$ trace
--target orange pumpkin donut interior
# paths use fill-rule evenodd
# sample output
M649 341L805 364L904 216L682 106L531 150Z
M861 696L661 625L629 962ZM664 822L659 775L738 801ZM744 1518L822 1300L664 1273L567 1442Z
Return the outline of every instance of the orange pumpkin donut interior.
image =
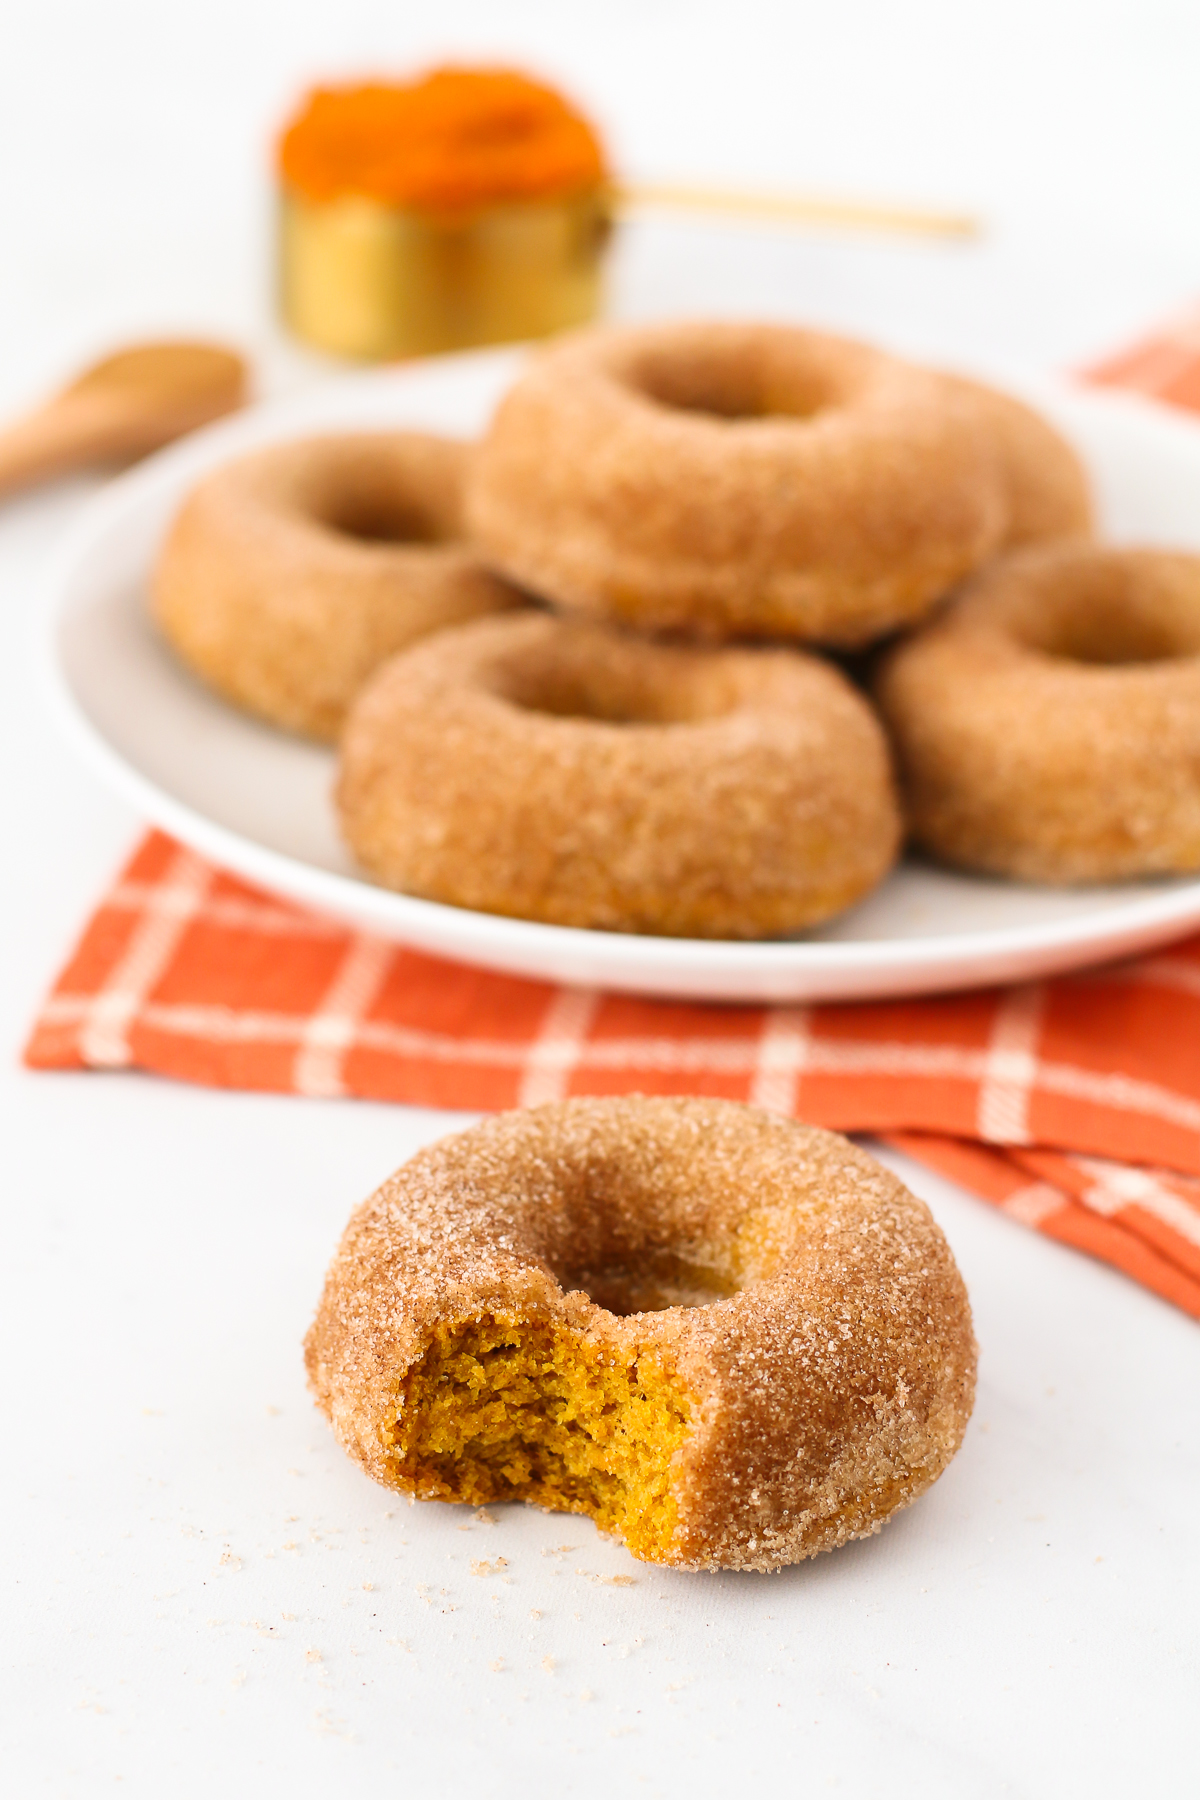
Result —
M935 1481L960 1445L974 1398L975 1348L965 1290L944 1239L924 1206L872 1158L840 1137L726 1101L630 1097L574 1101L496 1117L418 1154L351 1218L305 1346L311 1387L343 1446L375 1480L418 1497L463 1501L531 1500L553 1510L588 1514L642 1558L676 1567L773 1569L871 1533Z

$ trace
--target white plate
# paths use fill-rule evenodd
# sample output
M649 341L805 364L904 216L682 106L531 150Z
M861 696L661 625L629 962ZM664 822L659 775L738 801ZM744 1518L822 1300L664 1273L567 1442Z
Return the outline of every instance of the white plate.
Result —
M146 614L145 580L163 533L184 492L209 468L254 445L319 430L414 425L468 435L479 430L517 365L519 351L462 355L344 381L294 401L265 406L203 431L112 483L81 519L52 572L50 644L55 703L75 740L102 774L151 820L213 860L268 889L374 933L468 963L561 982L673 996L745 1001L883 997L1029 978L1145 949L1200 926L1200 879L1165 880L1098 889L1051 890L953 874L909 860L859 907L802 939L756 943L648 938L548 926L472 912L391 893L362 878L339 843L330 801L333 755L244 718L193 681L163 646ZM1130 396L1021 383L1021 388L1078 444L1094 475L1110 536L1200 549L1200 427Z

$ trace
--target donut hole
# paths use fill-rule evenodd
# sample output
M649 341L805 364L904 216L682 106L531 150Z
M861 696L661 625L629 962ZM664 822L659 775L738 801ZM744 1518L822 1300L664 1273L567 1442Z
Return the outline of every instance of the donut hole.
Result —
M484 1317L436 1328L424 1354L406 1375L392 1434L393 1479L423 1497L477 1504L524 1499L554 1510L590 1514L602 1530L622 1535L634 1553L660 1560L669 1548L678 1516L669 1483L669 1464L685 1438L695 1403L660 1356L647 1352L621 1364L580 1333L559 1323Z
M770 418L810 419L835 403L841 397L828 373L793 357L783 364L744 345L698 349L682 344L672 349L662 344L642 353L628 372L631 383L642 396L667 409L704 415L731 422Z
M638 1313L663 1311L673 1307L693 1308L711 1305L738 1292L740 1284L722 1270L672 1254L647 1252L638 1256L635 1267L628 1263L615 1263L599 1268L582 1268L561 1272L559 1277L565 1287L585 1293L592 1302L617 1317L626 1317Z
M412 434L369 434L315 440L297 445L291 466L269 468L271 492L290 512L339 537L364 544L429 546L456 540L462 537L461 504L464 446L453 441Z
M1120 616L1107 618L1093 616L1071 619L1055 633L1050 642L1042 646L1054 656L1077 663L1101 666L1123 666L1164 662L1194 653L1194 647L1181 643L1166 621L1137 617Z
M321 523L338 535L365 543L431 545L447 541L456 535L447 520L430 509L417 506L410 497L385 490L362 487L337 495L334 501L323 509Z
M575 636L525 648L523 655L494 667L494 690L518 709L558 718L586 720L614 725L675 725L699 723L726 715L739 704L743 696L727 665L723 668L685 651L641 643L633 651L584 629Z
M1200 585L1193 576L1177 580L1176 572L1164 571L1158 579L1133 560L1086 563L1075 571L1052 569L1051 578L1034 581L1019 622L1020 635L1033 647L1062 660L1101 667L1133 666L1166 662L1200 654Z

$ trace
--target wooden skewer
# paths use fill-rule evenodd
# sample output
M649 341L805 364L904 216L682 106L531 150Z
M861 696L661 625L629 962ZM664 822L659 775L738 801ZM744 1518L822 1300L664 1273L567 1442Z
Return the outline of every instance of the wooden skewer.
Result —
M246 395L246 368L241 358L222 348L204 343L168 342L131 347L95 364L40 408L0 432L0 496L78 468L131 461L185 433L242 405Z
M679 185L635 182L620 184L615 191L618 207L697 211L838 228L853 231L898 233L904 235L962 238L980 235L981 221L969 215L804 195L792 195Z

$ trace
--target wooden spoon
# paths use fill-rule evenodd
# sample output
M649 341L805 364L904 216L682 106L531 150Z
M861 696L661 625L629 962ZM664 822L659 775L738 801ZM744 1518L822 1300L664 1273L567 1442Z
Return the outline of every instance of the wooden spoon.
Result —
M0 496L80 467L130 462L209 421L238 408L246 399L247 369L241 357L223 348L199 342L160 342L131 347L99 361L39 409L0 432Z

